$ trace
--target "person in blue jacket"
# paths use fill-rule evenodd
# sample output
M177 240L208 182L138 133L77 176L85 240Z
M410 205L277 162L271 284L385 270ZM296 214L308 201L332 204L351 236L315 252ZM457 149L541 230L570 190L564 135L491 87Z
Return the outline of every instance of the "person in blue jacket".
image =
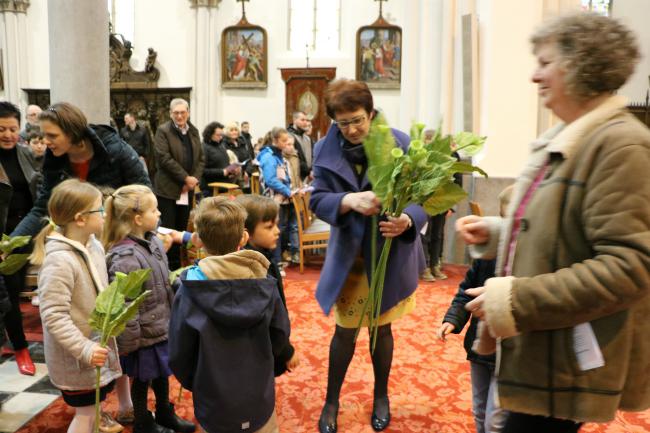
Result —
M354 354L356 329L361 318L363 305L368 296L371 265L371 216L379 213L381 207L365 174L368 164L363 147L363 142L376 115L372 95L364 82L343 79L330 83L325 93L326 112L334 121L326 136L316 144L313 166L314 180L310 205L318 217L332 226L325 261L317 287L316 298L325 314L335 309L336 327L330 346L327 396L318 424L320 433L336 433L340 391L348 367ZM409 205L399 218L381 216L379 225L380 237L379 249L385 237L395 238L388 261L376 346L372 359L375 378L373 408L370 423L375 431L383 431L391 421L387 386L392 360L394 343L391 328L391 322L409 313L415 306L415 291L420 273L424 268L424 257L419 233L427 218L421 206ZM392 130L397 143L404 150L408 149L409 137L401 131Z

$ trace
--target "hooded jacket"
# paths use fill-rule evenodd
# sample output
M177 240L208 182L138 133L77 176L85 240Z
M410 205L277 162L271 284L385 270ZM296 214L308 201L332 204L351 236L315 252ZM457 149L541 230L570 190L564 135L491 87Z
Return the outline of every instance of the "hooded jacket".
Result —
M259 161L262 178L261 181L267 190L266 192L272 197L279 194L287 200L276 200L288 203L288 199L291 195L291 181L289 171L288 163L284 157L281 150L273 145L263 147L256 159Z
M173 296L172 288L169 279L169 270L166 255L161 241L154 233L149 232L144 240L130 236L114 245L109 251L106 258L110 282L114 279L117 272L127 273L142 269L152 269L151 276L144 282L143 289L152 291L139 307L136 317L128 322L124 331L117 339L120 354L124 354L168 340L168 327Z
M86 390L93 389L95 385L95 368L90 364L95 343L92 339L97 335L89 325L88 320L94 308L97 295L108 286L107 273L103 247L93 236L85 246L58 233L54 232L47 238L46 255L38 276L38 282L40 302L40 314L43 325L44 351L50 380L57 388L65 390ZM117 353L115 338L110 338L108 344L109 352L107 361L101 369L100 385L105 386L122 375Z
M274 357L284 351L289 342L289 322L287 312L278 293L275 280L266 277L269 261L257 251L243 250L231 254L207 257L181 275L181 286L174 299L169 332L170 367L183 386L193 392L195 416L205 430L210 433L239 433L243 431L256 431L265 425L274 411L275 400Z

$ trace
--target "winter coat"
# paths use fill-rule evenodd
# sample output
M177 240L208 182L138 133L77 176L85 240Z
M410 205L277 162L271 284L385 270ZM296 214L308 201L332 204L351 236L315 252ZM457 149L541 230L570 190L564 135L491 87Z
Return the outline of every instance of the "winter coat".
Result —
M445 315L443 321L454 325L453 334L460 334L466 323L471 318L471 321L464 338L464 347L467 353L467 360L480 363L494 367L495 363L495 355L478 355L472 350L472 346L476 337L476 331L479 320L471 315L464 307L468 302L475 299L464 292L468 289L482 287L487 279L493 277L495 268L496 260L482 260L478 259L473 261L472 265L466 274L464 279L460 284L457 293L453 299L450 306Z
M191 173L185 170L182 163L185 157L184 145L179 132L171 120L158 127L154 139L154 156L157 168L154 180L154 190L156 194L162 197L175 200L179 200L186 176L192 176L200 180L203 172L205 160L201 141L198 130L192 124L188 122L189 129L187 133L191 141L193 158Z
M212 196L212 191L208 184L214 182L232 182L233 178L224 175L224 169L230 165L230 159L225 145L223 141L217 142L211 141L208 143L203 142L203 147L205 158L205 164L202 177L201 178L201 189L205 196Z
M94 308L97 295L108 285L104 251L100 243L92 236L86 247L56 232L47 237L46 248L46 256L38 276L38 283L40 302L40 314L43 326L44 350L50 380L57 388L65 390L89 390L95 387L95 369L91 364L93 348L96 343L90 339L98 335L93 332L88 322L90 315ZM110 337L108 346L109 350L108 360L101 370L100 386L105 386L122 375L115 339Z
M294 145L298 153L300 164L300 177L303 179L310 175L313 158L312 157L312 139L305 132L293 126L293 124L288 126L287 130L294 138Z
M146 240L133 237L128 237L114 245L108 252L107 261L109 281L114 280L116 272L128 273L140 269L152 269L151 277L144 283L143 290L150 290L151 292L140 305L137 316L132 320L128 322L125 330L117 339L120 354L126 354L145 347L167 340L173 294L169 278L169 270L166 256L161 240L153 233L149 233Z
M90 125L86 131L86 136L93 145L94 155L90 163L87 181L95 185L116 188L131 184L140 184L151 186L149 178L135 151L121 139L114 129L105 125ZM75 177L70 165L68 155L55 156L47 149L42 171L43 182L38 191L37 198L31 211L15 229L11 235L36 235L43 226L42 218L47 215L47 204L54 187L64 180Z
M288 203L288 199L291 195L291 180L289 174L288 164L280 149L272 145L263 147L257 157L260 166L261 176L261 182L263 185L265 195L272 197L279 203L283 204Z
M289 170L289 176L292 190L299 189L303 187L303 183L302 178L300 174L300 162L298 152L294 149L287 150L283 151L283 158L287 161L287 165Z
M231 150L237 157L239 162L244 163L246 160L246 163L242 166L242 170L249 174L252 174L254 168L252 163L255 158L255 154L252 145L246 140L241 136L237 138L237 143L235 144L227 137L222 140L228 150Z
M526 206L514 252L510 256L512 276L487 279L484 306L486 323L493 336L500 337L497 372L499 403L505 410L582 421L606 422L614 419L617 409L639 411L650 408L650 294L650 175L650 131L625 109L626 100L614 95L569 125L559 124L533 142L529 162L516 182L507 218L488 218L491 232L489 243L474 250L474 254L487 258L498 252L496 275L503 275L505 253L509 250L514 212L542 167L548 163L548 172ZM580 368L574 348L574 326L590 324L605 365L585 370Z
M40 186L42 180L42 176L38 168L38 164L29 147L18 145L16 147L18 160L21 170L28 184L33 201L36 201L38 187ZM0 164L0 233L5 233L8 215L9 215L9 204L11 201L13 190L9 179L3 167Z
M175 296L170 325L169 342L170 367L183 386L193 392L195 416L205 430L211 433L236 433L244 430L254 432L261 428L269 419L274 410L275 400L273 365L275 356L284 352L289 340L289 322L286 310L278 294L275 280L266 277L269 262L262 254L247 249L230 254L207 257L181 275L181 287Z
M353 211L343 214L339 213L341 201L346 194L371 190L371 186L365 174L361 182L348 161L344 157L341 149L343 138L337 126L332 124L325 137L316 144L313 170L314 174L313 191L311 195L310 206L318 217L331 226L325 261L317 287L316 298L324 312L328 314L336 301L356 258L360 255L364 258L365 268L370 282L371 262L371 229L372 218ZM425 267L425 261L419 233L427 220L427 216L421 206L409 205L404 211L412 220L412 227L394 239L388 261L381 309L382 313L389 310L414 292L418 284L418 278ZM392 130L397 144L404 150L408 149L409 137L401 131ZM379 252L383 246L384 238L379 235L377 246Z
M136 152L141 157L145 158L145 159L150 157L151 149L149 133L146 127L145 127L136 122L136 127L132 130L129 126L125 126L120 130L120 134L123 140L127 142Z

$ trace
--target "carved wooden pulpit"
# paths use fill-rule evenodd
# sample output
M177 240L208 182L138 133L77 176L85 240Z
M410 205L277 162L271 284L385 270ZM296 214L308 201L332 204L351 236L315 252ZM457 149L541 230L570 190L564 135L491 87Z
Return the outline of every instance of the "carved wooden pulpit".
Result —
M281 75L286 84L285 99L285 111L286 125L292 124L292 113L296 111L303 111L312 121L313 127L311 137L314 142L325 135L330 124L330 120L327 115L324 104L324 91L330 81L334 79L336 72L336 68L281 68Z

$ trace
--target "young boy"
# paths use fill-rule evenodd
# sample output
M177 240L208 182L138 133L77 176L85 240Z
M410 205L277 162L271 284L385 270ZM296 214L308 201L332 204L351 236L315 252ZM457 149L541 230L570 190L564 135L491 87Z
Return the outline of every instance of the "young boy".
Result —
M476 353L473 344L477 336L478 318L471 317L471 322L464 339L464 345L471 368L472 402L472 409L477 433L489 433L500 432L505 424L507 412L499 408L495 403L496 388L495 367L495 354L483 355ZM450 333L459 334L472 314L463 307L474 298L464 292L468 289L483 286L486 280L494 276L496 259L486 260L476 259L472 264L454 297L439 329L437 335L442 341L446 341L446 336ZM500 214L504 216L509 203L512 190L512 186L508 186L499 194Z
M277 291L286 309L286 301L281 272L278 265L273 259L273 255L278 243L280 232L277 224L279 208L272 198L262 196L238 195L235 201L243 206L247 214L245 227L249 234L248 244L244 248L262 253L270 262L267 275L277 280ZM288 344L285 348L285 352L277 355L274 368L275 376L278 376L297 367L299 360L292 345Z
M195 231L192 236L193 243L204 248L207 256L181 275L181 284L174 301L169 331L169 364L181 384L193 392L195 417L207 433L222 433L240 431L272 433L278 431L275 413L274 370L274 357L286 351L290 332L288 315L276 288L276 281L267 277L269 262L260 252L240 249L248 242L248 234L244 228L247 213L241 205L224 197L212 197L201 200L194 217Z

